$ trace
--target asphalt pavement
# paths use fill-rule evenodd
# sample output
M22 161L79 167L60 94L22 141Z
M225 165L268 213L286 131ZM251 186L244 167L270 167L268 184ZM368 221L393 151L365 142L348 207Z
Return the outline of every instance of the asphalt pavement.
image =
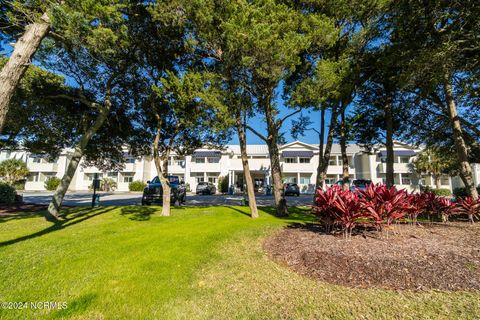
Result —
M220 194L212 195L202 195L188 194L185 206L219 206L242 205L243 195L224 195ZM105 206L118 206L141 205L141 201L142 193L134 192L99 192L100 196L100 205ZM73 206L87 206L91 205L92 197L92 192L70 192L65 195L64 205ZM41 191L37 192L29 191L18 192L23 195L25 203L46 204L50 202L53 192ZM286 196L288 206L295 206L310 205L312 202L312 195L291 196ZM272 206L274 202L273 196L257 195L257 205L262 206Z

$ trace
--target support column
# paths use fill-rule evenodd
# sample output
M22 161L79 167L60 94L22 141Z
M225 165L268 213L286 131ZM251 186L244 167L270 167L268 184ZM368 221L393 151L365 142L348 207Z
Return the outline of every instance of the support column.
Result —
M300 172L297 172L297 184L300 184Z

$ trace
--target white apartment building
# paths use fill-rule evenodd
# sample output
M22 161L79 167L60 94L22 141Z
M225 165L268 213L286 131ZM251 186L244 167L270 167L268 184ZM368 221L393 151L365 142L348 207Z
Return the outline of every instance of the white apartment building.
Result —
M178 176L194 190L199 182L205 181L217 183L220 177L227 177L230 185L239 190L243 187L243 169L241 161L240 149L238 145L227 145L222 150L200 149L187 156L171 155L168 168L169 174ZM280 158L283 178L285 182L291 182L299 184L302 193L313 193L319 159L319 146L297 141L279 146ZM71 191L87 191L96 173L100 178L107 177L117 181L117 191L128 191L128 183L137 180L146 182L156 176L156 170L152 159L131 157L127 156L123 170L116 172L101 172L97 167L88 167L82 162L77 170L70 186ZM10 151L4 150L0 152L0 161L12 158L20 159L26 162L30 172L25 185L25 190L44 190L45 179L52 176L62 177L68 164L72 150L65 149L56 160L49 162L46 157L21 151ZM349 160L349 171L351 179L368 179L376 183L385 181L386 165L385 167L386 151L383 145L368 151L355 144L351 144L346 147ZM419 176L411 172L409 165L421 149L416 148L397 141L394 146L395 158L395 184L410 191L417 191L420 185L433 186L434 182L431 176ZM267 145L246 145L251 173L256 186L271 185L270 163ZM342 159L339 144L333 144L326 180L328 186L342 178ZM441 179L442 188L452 189L463 185L460 179L446 176ZM480 184L480 164L473 164L475 184Z

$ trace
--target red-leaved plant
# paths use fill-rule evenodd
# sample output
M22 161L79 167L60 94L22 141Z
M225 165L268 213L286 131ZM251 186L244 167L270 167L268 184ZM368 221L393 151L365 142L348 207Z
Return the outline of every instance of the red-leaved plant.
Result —
M478 199L476 200L469 196L470 197L460 198L458 199L457 204L455 210L456 213L467 214L470 222L474 224L474 218L479 218L480 210L480 202Z

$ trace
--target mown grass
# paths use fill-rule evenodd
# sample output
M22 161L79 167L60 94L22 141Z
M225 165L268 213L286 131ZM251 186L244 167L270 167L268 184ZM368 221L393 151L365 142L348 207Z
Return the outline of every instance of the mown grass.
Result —
M160 217L158 207L102 207L95 209L76 209L69 211L66 221L55 225L38 216L0 220L0 301L67 301L68 307L63 310L0 310L1 319L187 319L269 319L276 318L299 319L389 319L393 318L420 319L473 319L480 314L480 294L475 292L401 292L344 288L303 277L270 260L262 250L262 239L283 226L293 223L312 221L312 217L297 208L288 220L272 217L270 209L264 209L257 220L250 219L243 207L176 208L170 217Z

